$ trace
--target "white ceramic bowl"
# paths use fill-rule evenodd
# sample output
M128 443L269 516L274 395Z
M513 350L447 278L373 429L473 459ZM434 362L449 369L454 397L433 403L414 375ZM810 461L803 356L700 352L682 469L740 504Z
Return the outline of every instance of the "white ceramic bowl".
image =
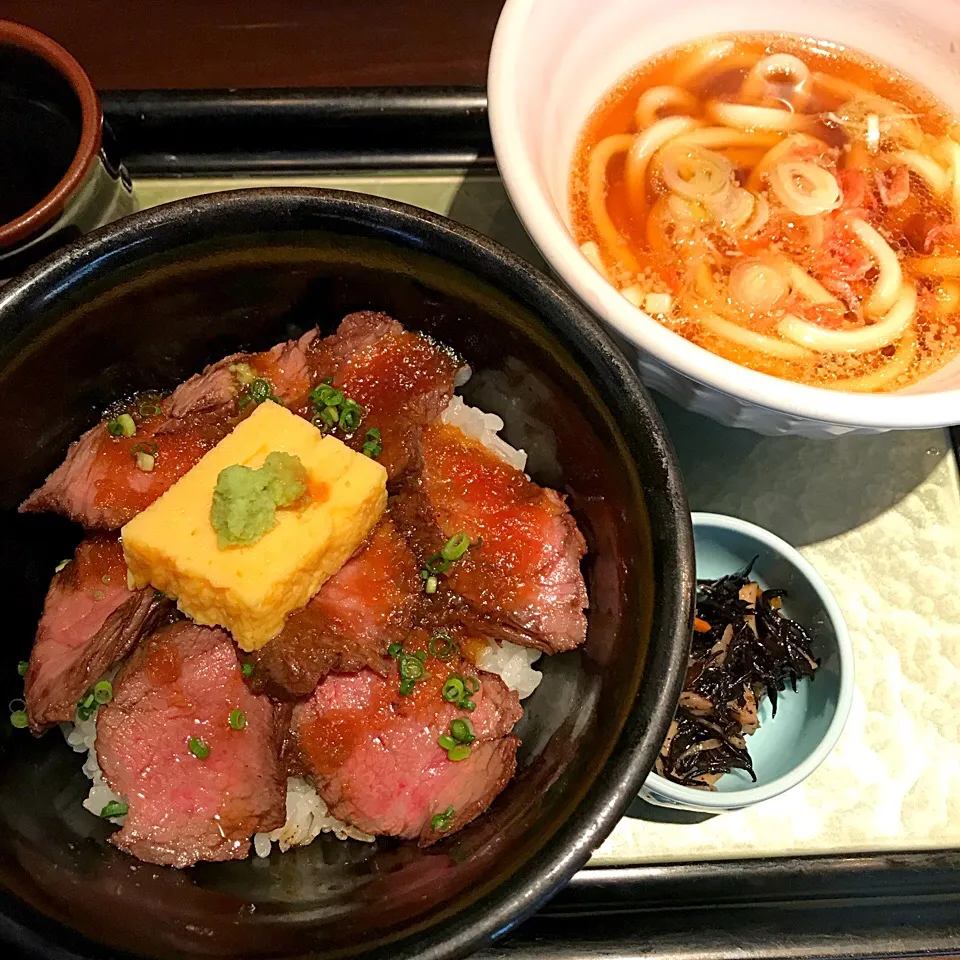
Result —
M738 810L778 796L810 776L834 748L848 718L855 689L853 646L838 604L813 566L785 541L757 525L736 518L710 513L692 514L698 579L715 579L745 567L756 557L752 573L763 589L786 589L782 612L810 630L814 655L821 661L812 679L799 682L795 691L789 687L779 694L777 715L773 716L769 699L760 704L760 728L746 740L754 766L756 781L743 771L734 771L720 778L714 792L681 785L651 772L640 791L640 797L655 805L712 813Z
M920 81L960 113L960 4L953 0L805 0L794 3L748 0L507 0L495 34L488 80L490 122L499 169L511 199L532 238L554 270L581 300L633 346L645 382L687 407L729 425L742 426L762 433L819 436L941 426L960 422L960 358L905 391L887 394L840 393L793 383L743 368L680 337L630 304L585 261L568 230L568 182L575 145L583 123L601 97L624 75L658 52L704 35L742 31L782 32L827 39L866 51Z

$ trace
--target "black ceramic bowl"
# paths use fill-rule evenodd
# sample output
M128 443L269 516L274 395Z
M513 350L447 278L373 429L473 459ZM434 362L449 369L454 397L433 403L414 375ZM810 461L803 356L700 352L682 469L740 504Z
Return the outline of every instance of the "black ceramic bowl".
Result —
M639 380L586 312L552 283L501 247L447 220L403 205L340 192L256 189L186 200L137 214L64 249L0 291L0 559L5 601L4 694L18 696L17 660L27 655L52 568L80 537L75 527L54 518L16 515L16 507L111 400L141 387L169 388L210 361L245 346L262 348L318 322L327 332L352 309L380 309L458 349L475 370L464 397L504 417L508 442L528 449L530 475L565 492L588 543L589 634L582 650L546 660L542 685L526 704L518 775L485 816L436 847L321 839L299 851L179 872L140 864L105 844L109 827L80 808L88 784L57 730L38 742L3 722L0 737L0 937L22 952L44 956L99 958L119 956L238 958L375 955L426 960L459 956L512 927L560 887L608 834L645 779L676 704L691 627L694 566L689 516L676 462L661 421Z

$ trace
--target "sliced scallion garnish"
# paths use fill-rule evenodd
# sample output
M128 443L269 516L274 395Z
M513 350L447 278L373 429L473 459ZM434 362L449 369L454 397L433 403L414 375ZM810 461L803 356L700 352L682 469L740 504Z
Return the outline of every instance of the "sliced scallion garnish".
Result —
M194 756L201 760L205 760L210 754L210 746L200 739L196 737L191 737L187 742L188 749Z
M108 819L124 816L128 813L128 805L121 801L114 800L107 803L102 809L100 814L101 818Z
M112 701L113 697L113 690L112 683L107 680L102 680L95 684L92 691L95 702L100 705L106 704Z
M466 533L461 531L448 539L440 551L443 558L449 561L456 561L462 557L469 547L470 543L469 538Z
M414 680L423 679L425 672L424 664L418 657L408 655L401 655L398 659L399 670L401 678L406 679Z
M233 709L228 716L228 723L231 728L238 731L244 729L246 725L246 715L244 711L240 709Z
M10 713L10 723L14 728L21 729L28 727L29 723L28 715L25 710L17 710Z
M129 414L125 413L107 423L107 429L111 436L128 438L133 437L136 433L136 424L133 418Z
M454 816L454 808L452 805L447 807L444 811L431 817L430 825L432 829L438 832L443 832L449 829L452 824Z
M362 447L362 451L367 457L375 458L379 456L382 452L381 431L377 428L372 428L366 431L365 441Z
M29 662L23 660L18 662L18 666L17 668L19 676L24 677L28 670L29 666Z
M452 721L450 725L450 732L454 739L459 743L468 744L474 742L475 738L472 726L469 720L463 718L459 718Z

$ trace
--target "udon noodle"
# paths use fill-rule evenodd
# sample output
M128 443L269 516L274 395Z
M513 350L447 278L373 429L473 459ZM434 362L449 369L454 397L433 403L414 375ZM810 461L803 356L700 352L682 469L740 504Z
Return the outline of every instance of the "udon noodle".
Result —
M960 352L960 125L948 109L915 83L861 56L829 45L778 36L752 35L714 38L664 54L624 80L594 111L580 139L572 179L572 222L583 256L634 305L693 342L745 366L808 384L863 392L899 390L936 369Z

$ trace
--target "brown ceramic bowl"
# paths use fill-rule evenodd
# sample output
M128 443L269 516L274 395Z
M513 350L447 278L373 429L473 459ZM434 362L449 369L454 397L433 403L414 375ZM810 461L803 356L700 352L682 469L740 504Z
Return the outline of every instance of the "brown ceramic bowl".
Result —
M0 127L3 131L3 148L0 154L0 279L7 278L67 242L134 209L131 185L104 130L101 106L94 87L77 61L63 48L43 34L13 21L0 20Z
M80 808L88 784L57 730L40 740L0 723L0 938L20 952L69 960L137 955L166 958L388 957L439 960L463 955L525 918L583 865L632 801L651 767L677 703L691 634L694 567L690 518L673 451L653 402L625 360L584 309L552 282L500 246L444 218L388 201L332 191L254 190L199 197L133 215L52 256L0 292L0 579L5 588L6 661L0 670L1 703L19 694L16 661L28 653L52 568L78 541L80 531L59 518L17 515L16 506L111 401L140 387L168 388L209 362L242 347L263 348L317 323L327 333L352 309L380 309L456 348L475 370L464 398L503 417L507 442L528 450L531 477L565 492L589 546L584 568L590 597L588 640L580 650L545 659L542 684L524 704L518 774L485 815L427 851L408 843L319 840L299 851L178 871L141 864L106 844L110 826Z

